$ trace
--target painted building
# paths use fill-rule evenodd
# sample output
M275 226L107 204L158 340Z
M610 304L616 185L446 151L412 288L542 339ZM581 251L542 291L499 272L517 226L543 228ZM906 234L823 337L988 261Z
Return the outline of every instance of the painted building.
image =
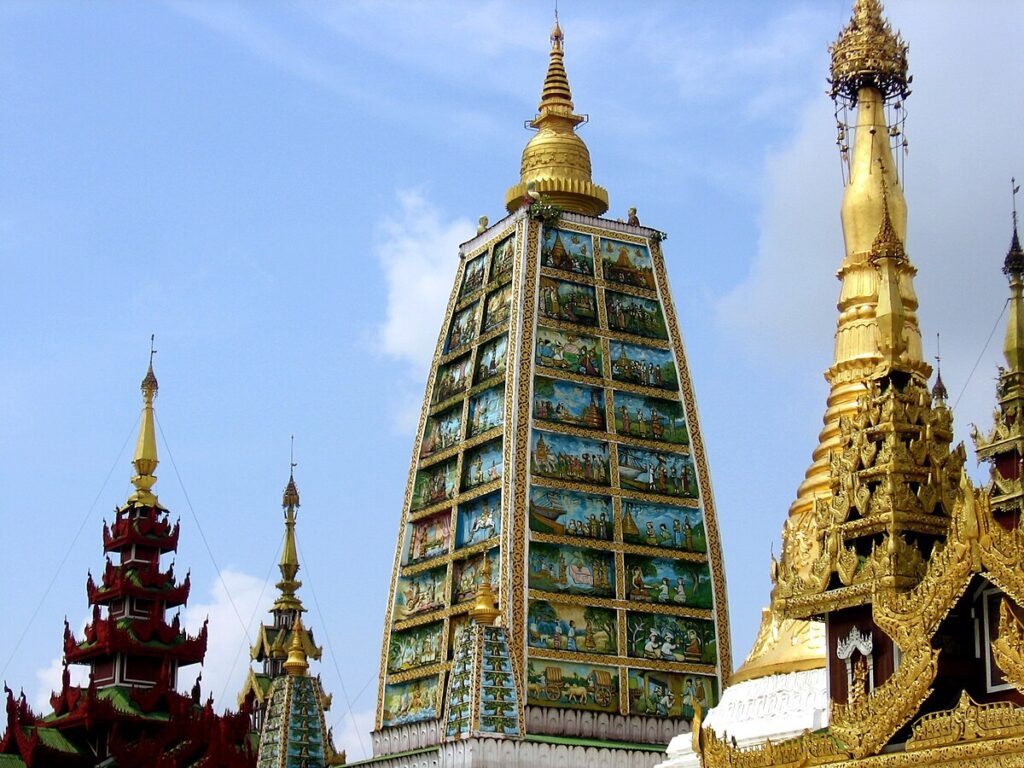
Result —
M662 254L663 232L640 225L633 209L627 222L605 219L609 193L592 182L589 151L575 129L586 119L576 114L564 65L563 35L556 21L533 139L523 153L521 180L505 195L508 216L460 247L458 269L427 385L400 524L385 625L374 750L381 765L479 765L498 758L526 765L562 753L571 764L653 765L671 736L687 728L696 711L714 706L731 663L720 539L694 396ZM500 716L478 717L480 699L494 686L476 671L487 658L509 664ZM497 622L481 627L469 617L483 580L496 597ZM487 647L500 634L509 654L488 657Z

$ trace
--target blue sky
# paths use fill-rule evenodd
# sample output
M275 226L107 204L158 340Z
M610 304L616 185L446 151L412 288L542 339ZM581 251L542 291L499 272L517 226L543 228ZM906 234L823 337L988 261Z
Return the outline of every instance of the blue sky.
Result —
M281 539L280 495L288 474L289 436L295 434L303 592L325 659L319 670L335 699L331 722L353 758L362 755L374 702L384 604L425 372L457 265L457 244L471 235L478 215L501 218L505 189L515 182L545 69L552 10L548 2L59 3L10 1L0 6L0 266L0 370L0 516L5 526L3 677L39 704L57 681L62 619L85 620L85 571L100 572L102 519L128 495L129 463L150 332L157 336L160 499L183 519L177 573L192 569L191 622L211 615L211 668L203 676L220 705L231 705L243 675L242 626L263 618ZM561 0L567 67L597 181L610 191L613 218L635 205L643 223L669 232L665 252L698 400L724 538L737 664L749 648L768 589L768 555L817 440L826 391L820 374L829 364L842 244L837 213L842 187L826 84L827 46L849 14L849 0L626 3ZM971 421L989 425L1001 328L982 354L1007 292L999 268L1009 240L1009 176L1024 176L1021 136L1024 7L1009 0L968 7L950 2L890 0L887 13L909 42L915 92L908 102L908 251L915 264L926 350L942 331L943 370L962 439Z

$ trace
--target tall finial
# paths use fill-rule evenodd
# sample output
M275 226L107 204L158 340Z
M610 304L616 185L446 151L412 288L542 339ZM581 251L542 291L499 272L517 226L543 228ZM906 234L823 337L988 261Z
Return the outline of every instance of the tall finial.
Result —
M132 484L136 489L128 500L151 506L157 504L157 497L151 490L157 479L154 473L158 464L154 409L153 404L158 391L158 382L153 371L153 357L155 353L155 333L151 337L151 346L147 372L141 383L141 389L143 396L143 407L138 438L132 463L137 474L132 478Z
M281 593L275 603L275 608L300 611L304 610L296 592L301 585L296 576L300 568L298 556L295 531L300 498L294 478L294 469L297 465L294 459L294 437L293 435L289 467L289 479L282 497L282 506L284 510L285 537L279 564L282 579L277 585Z
M564 63L564 35L561 29L556 8L554 23L550 35L551 46L547 73L543 85L538 115L528 125L538 130L523 152L520 183L510 188L506 194L506 207L511 213L533 198L527 195L527 184L535 193L561 209L598 217L608 209L608 191L592 183L590 154L584 142L576 133L577 126L586 121L586 117L575 114L571 91Z
M483 562L480 573L480 582L478 586L474 604L469 613L470 618L480 625L492 625L500 614L496 604L496 597L491 586L491 571L490 560L486 552L484 553Z
M875 314L878 331L878 347L885 365L891 367L901 362L907 347L903 332L906 325L906 310L900 289L897 263L907 261L903 244L894 231L889 213L886 186L882 181L882 222L870 253L870 260L878 270L878 281L877 304Z

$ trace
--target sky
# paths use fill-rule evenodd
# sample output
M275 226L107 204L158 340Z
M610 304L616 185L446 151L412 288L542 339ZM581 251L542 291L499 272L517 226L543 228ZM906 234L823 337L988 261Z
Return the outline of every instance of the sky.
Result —
M0 634L0 676L42 710L59 679L63 619L80 629L88 615L84 580L102 570L101 524L127 496L150 334L156 334L161 501L183 522L175 572L192 571L188 626L210 619L210 647L202 681L219 708L235 705L255 627L274 598L291 435L302 502L298 531L308 621L326 652L318 670L335 702L327 718L351 759L368 755L386 597L417 418L429 364L458 262L457 245L474 234L477 216L502 217L505 190L515 182L546 67L552 3L503 0L415 2L7 2L0 4L0 313L0 518L4 526L0 580L6 631ZM642 223L668 232L664 250L696 393L724 545L736 666L750 648L769 590L768 559L817 439L825 404L842 246L838 209L843 185L827 88L828 46L848 17L850 0L634 2L561 0L566 65L598 183L610 190L612 219L636 205ZM1010 176L1024 177L1024 51L1015 39L1024 22L1021 3L889 0L887 14L909 43L914 94L907 101L908 252L914 264L926 355L934 357L940 331L942 366L961 441L990 424L1007 289L1000 269L1010 238Z

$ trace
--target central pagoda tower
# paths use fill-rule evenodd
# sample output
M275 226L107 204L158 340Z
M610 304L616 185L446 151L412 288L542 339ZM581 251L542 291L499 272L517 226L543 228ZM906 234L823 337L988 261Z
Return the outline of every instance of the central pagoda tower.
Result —
M523 152L520 181L506 192L507 217L461 246L459 266L427 385L402 514L385 623L374 752L404 766L403 752L437 749L439 765L474 765L496 759L531 764L566 753L569 764L593 765L598 751L614 765L653 765L671 737L688 726L696 711L713 705L731 668L723 567L709 476L691 382L661 252L663 233L640 225L632 209L627 223L599 218L608 208L608 192L592 182L590 153L576 130L586 119L575 112L564 62L564 37L556 19L534 135Z

